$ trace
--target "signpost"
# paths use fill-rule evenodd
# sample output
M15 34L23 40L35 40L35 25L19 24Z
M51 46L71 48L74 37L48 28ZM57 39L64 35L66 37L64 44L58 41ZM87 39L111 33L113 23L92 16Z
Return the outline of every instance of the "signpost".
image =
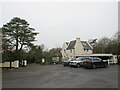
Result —
M42 58L42 64L45 64L45 60L46 59Z

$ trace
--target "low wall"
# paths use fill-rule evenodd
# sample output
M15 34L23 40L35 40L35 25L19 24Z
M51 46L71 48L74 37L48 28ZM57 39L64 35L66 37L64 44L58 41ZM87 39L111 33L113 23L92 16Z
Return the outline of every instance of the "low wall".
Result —
M10 67L10 62L4 62L3 64L2 62L2 67Z
M19 61L16 61L12 62L12 67L17 68L19 67Z
M0 67L2 67L2 63L0 63Z
M0 67L4 67L2 68L6 67L10 67L10 63L11 62L3 62L5 63L0 63ZM13 63L12 61L12 66L11 67L18 68L19 66L19 61L14 61Z
M11 63L11 67L18 68L19 66L19 60L17 60ZM5 63L0 63L0 67L10 67L10 62L3 62ZM22 66L27 66L27 60L22 60Z

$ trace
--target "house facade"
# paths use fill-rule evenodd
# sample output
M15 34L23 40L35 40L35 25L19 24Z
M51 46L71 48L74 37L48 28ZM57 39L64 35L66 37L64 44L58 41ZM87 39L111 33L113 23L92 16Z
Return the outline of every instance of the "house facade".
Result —
M81 55L88 55L93 53L93 50L91 45L86 41L81 41L80 38L75 38L77 39L69 42L64 42L63 46L62 47L62 52L61 50L62 54L62 58L63 60L71 58L73 58L77 57Z

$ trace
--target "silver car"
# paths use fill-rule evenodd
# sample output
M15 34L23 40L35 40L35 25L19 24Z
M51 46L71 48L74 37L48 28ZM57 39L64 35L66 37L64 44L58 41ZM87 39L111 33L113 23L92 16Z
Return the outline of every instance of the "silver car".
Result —
M77 67L83 66L83 61L82 57L78 57L80 58L76 58L76 60L70 61L69 65L72 67L73 66L79 68Z

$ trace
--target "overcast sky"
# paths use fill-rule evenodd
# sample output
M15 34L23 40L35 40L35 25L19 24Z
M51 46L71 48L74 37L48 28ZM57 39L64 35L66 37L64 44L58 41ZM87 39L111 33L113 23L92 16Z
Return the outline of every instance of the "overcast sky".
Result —
M31 25L29 26L35 28L36 32L39 32L39 34L36 39L37 41L34 43L38 45L43 44L48 48L61 47L65 41L70 41L76 39L78 36L81 40L85 40L87 41L89 39L95 38L99 39L105 36L108 37L110 37L114 35L118 30L118 3L116 2L97 2L93 1L95 2L3 2L2 5L2 20L1 27L4 23L5 24L10 21L13 17L19 17L26 20Z

